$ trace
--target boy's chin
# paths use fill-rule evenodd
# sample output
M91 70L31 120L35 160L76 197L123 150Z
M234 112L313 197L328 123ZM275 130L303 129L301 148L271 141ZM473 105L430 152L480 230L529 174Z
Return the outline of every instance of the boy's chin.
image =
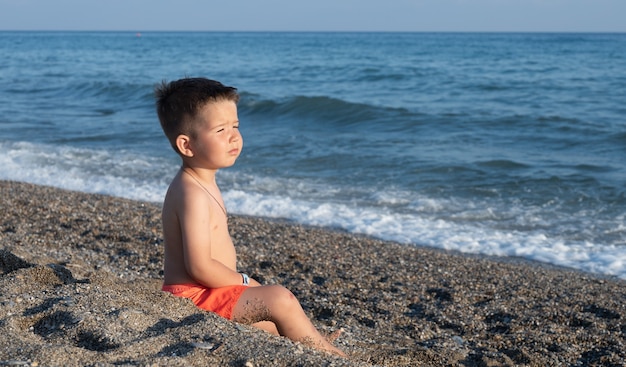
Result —
M226 168L231 167L235 164L236 160L236 157L234 160L233 158L231 162L227 162L224 166L223 168Z

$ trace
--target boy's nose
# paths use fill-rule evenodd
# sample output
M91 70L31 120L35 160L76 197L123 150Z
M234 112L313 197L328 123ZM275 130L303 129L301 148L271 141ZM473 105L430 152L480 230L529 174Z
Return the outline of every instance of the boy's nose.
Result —
M236 141L241 139L241 135L239 131L237 130L233 130L230 140L232 141Z

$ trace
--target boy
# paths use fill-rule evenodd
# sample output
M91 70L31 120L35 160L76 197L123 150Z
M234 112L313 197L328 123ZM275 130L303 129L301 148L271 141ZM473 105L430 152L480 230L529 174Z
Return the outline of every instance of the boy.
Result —
M239 99L236 89L206 78L185 78L171 83L163 83L155 88L158 116L164 132L174 149L182 157L182 166L170 185L164 201L162 215L165 249L163 290L181 297L189 298L200 308L214 312L230 320L255 326L276 335L283 335L295 341L304 342L319 349L344 356L343 352L336 348L320 334L305 314L299 302L290 291L279 285L262 286L255 280L236 270L236 252L227 227L227 214L215 177L217 170L233 165L241 152L243 144L242 137L238 129L237 103Z

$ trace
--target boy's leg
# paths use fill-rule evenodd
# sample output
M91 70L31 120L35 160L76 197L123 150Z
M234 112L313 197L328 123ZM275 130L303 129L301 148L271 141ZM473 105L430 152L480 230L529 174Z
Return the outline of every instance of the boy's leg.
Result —
M276 325L271 321L263 321L257 322L252 324L252 326L256 327L272 334L276 336L281 336L277 329ZM342 329L338 329L330 334L325 336L325 338L329 343L333 344L335 340L340 337L344 330Z
M277 329L276 325L271 321L262 321L254 323L251 325L253 326L266 331L274 335L279 336L280 336L280 334Z
M327 341L319 332L307 317L298 301L292 293L284 287L277 285L252 287L245 290L238 301L233 311L232 320L240 323L253 324L263 321L272 321L280 334L296 341L305 343L317 348L322 349L342 356L346 355Z

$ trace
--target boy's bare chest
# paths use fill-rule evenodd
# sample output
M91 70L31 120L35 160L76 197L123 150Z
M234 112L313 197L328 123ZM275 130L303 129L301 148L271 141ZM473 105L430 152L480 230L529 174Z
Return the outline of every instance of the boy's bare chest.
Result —
M229 232L226 221L223 217L222 220L211 221L210 231L211 243L211 252L213 258L236 270L236 251Z

